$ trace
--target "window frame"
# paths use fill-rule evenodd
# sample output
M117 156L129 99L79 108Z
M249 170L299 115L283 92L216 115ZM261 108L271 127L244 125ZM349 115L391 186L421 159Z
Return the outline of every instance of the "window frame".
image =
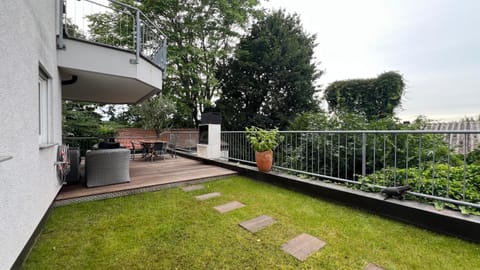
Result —
M38 104L38 127L39 143L40 147L50 144L51 140L51 130L50 126L51 112L51 78L45 70L44 70L40 64L37 86Z

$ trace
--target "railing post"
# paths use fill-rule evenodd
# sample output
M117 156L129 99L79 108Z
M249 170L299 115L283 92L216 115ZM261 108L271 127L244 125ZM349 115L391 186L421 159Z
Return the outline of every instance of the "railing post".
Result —
M166 69L167 67L167 63L166 65L167 59L167 41L165 36L162 42L162 47L161 51L162 59L161 67L163 68L163 74L162 72L163 78L164 79L166 79L167 73Z
M59 3L58 10L58 32L59 30L57 37L57 49L65 49L65 45L63 40L64 28L65 26L63 20L64 13L66 12L65 4L65 0L59 0L58 3Z
M141 29L140 16L140 12L137 8L136 12L135 23L135 49L136 57L135 59L131 59L130 62L132 64L139 64L141 45L141 41L142 43L141 36Z
M366 133L364 132L362 132L362 176L365 177L366 175Z

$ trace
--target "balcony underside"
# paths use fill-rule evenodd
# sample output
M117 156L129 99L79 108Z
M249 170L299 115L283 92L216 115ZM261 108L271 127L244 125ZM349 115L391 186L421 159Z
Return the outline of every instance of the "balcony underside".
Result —
M77 80L70 84L62 85L62 91L63 99L114 104L128 104L137 103L162 90L162 70L155 65L140 57L137 64L130 62L136 58L134 53L127 51L97 44L78 40L67 39L65 42L65 49L58 50L58 63L61 77L63 81L69 80L76 76Z

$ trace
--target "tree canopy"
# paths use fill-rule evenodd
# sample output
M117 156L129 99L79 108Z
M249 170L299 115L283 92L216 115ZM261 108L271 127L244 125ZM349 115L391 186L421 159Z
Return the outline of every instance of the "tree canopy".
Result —
M145 128L151 128L155 130L157 137L159 137L162 130L167 127L170 123L176 110L175 107L175 103L170 99L161 95L157 95L145 101L141 104L131 107L131 113L137 117L137 121Z
M328 104L330 111L338 113L352 113L359 114L365 117L369 120L379 119L394 116L394 109L400 105L405 85L402 76L395 72L386 72L373 79L358 79L332 82L325 90L324 97Z
M99 106L95 104L80 102L63 101L63 134L66 136L89 137L94 137L98 136L98 129L101 122L102 116L96 112Z
M144 0L141 7L147 14L154 18L155 23L159 25L168 38L168 57L167 61L168 76L164 82L164 93L173 97L177 105L177 112L175 116L175 122L182 126L198 125L200 113L212 106L212 100L218 93L219 86L215 75L218 65L231 55L241 33L245 31L254 17L260 14L258 0L239 1L221 0L207 0L203 1L187 0L168 0L164 1L150 0Z
M258 0L239 1L219 0L207 0L203 1L187 0L167 0L163 1L153 0L119 0L143 11L163 32L166 36L168 45L167 60L167 77L164 81L163 94L169 96L175 101L177 108L174 118L177 125L186 127L198 125L200 114L212 107L212 100L218 93L219 86L215 75L218 65L233 53L233 49L239 38L255 18L262 14ZM92 14L89 17L92 40L106 40L129 49L133 46L131 34L134 28L118 4L110 3L111 7L115 7L112 12Z
M304 32L298 15L289 15L280 9L269 14L263 19L254 24L250 32L241 39L233 57L219 68L217 75L221 88L221 95L216 104L218 109L223 115L223 123L226 128L242 130L246 127L253 125L265 128L271 128L275 127L283 129L288 125L288 121L292 119L299 113L318 110L318 102L314 96L317 91L314 82L323 72L318 71L313 61L313 50L315 46L315 35L310 35Z

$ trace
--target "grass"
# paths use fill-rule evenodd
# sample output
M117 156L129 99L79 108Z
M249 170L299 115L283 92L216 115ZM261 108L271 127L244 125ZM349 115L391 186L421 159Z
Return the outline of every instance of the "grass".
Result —
M204 184L206 189L186 193L177 188L119 198L60 207L54 210L24 266L25 269L363 269L370 261L388 269L477 269L480 264L480 245L437 234L361 211L242 177L231 177ZM302 263L279 249L281 245L302 232L308 233L327 242L326 246ZM277 219L277 223L253 234L237 226L241 222L263 214L269 215ZM220 215L213 207L233 200L245 203L245 207ZM215 191L221 192L223 196L200 202L193 196Z

